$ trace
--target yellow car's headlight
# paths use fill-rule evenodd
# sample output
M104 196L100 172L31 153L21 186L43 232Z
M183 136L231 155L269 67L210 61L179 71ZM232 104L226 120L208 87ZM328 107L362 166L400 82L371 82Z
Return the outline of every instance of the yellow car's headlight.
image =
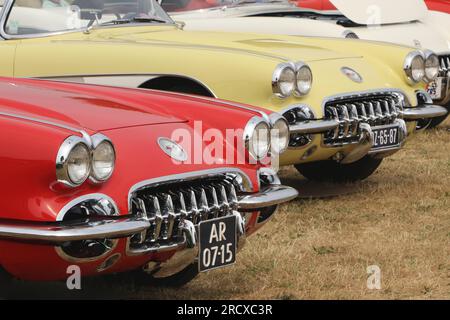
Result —
M302 62L298 62L297 64L296 62L296 85L295 94L299 96L303 96L308 94L312 88L313 78L312 72L309 66Z
M415 84L423 80L425 76L425 58L423 53L419 51L415 51L408 54L405 60L404 65L404 70L406 74L408 80L411 84Z
M281 98L286 98L292 95L295 89L296 85L296 75L295 68L292 64L288 63L282 63L277 66L273 74L272 79L272 89L274 94Z
M310 67L306 64L302 62L294 63L291 62L287 63L282 63L277 66L272 76L272 89L274 94L280 98L286 98L294 94L297 96L303 96L308 94L312 88L313 76Z
M426 82L431 82L435 80L439 74L440 68L440 64L439 57L433 52L429 50L428 49L425 53L425 75L424 80L425 78Z

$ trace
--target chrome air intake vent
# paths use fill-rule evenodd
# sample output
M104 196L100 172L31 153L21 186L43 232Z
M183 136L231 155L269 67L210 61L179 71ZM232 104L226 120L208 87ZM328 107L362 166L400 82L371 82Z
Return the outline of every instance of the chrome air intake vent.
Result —
M401 112L404 107L404 95L394 92L382 92L378 93L358 94L334 98L326 102L325 107L325 118L337 120L340 124L337 128L324 134L323 141L326 146L335 146L358 143L360 136L360 123L367 123L371 126L379 126L391 124L397 119L401 117Z
M440 65L440 69L439 76L442 77L447 77L449 72L450 72L450 54L446 54L448 55L440 55L439 57Z
M162 185L151 185L141 188L133 193L131 199L131 205L132 213L141 216L150 221L152 227L144 233L134 235L129 242L129 250L148 250L153 247L170 246L184 241L181 225L186 219L196 226L203 221L231 215L237 208L238 195L241 191L241 186L236 175L222 175L183 182L177 181Z

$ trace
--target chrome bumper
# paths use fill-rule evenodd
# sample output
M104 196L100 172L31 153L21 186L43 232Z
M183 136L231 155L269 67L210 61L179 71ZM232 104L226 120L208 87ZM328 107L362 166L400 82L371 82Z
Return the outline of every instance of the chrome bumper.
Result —
M336 120L311 120L296 124L290 126L290 132L300 134L317 134L326 132L335 129L339 126L339 122Z
M269 187L261 192L240 197L238 205L240 209L248 210L253 209L253 210L260 209L277 205L294 199L299 195L296 189L290 187L278 185L274 185Z
M446 115L448 113L447 109L441 106L425 104L426 105L419 105L418 107L412 108L406 108L402 111L403 119L407 121L414 121L422 119L426 119L433 118Z
M150 222L139 217L129 217L115 219L111 218L103 220L92 221L88 220L86 222L75 224L51 223L28 223L22 222L0 221L0 238L10 240L34 242L40 242L56 244L75 241L88 240L125 238L142 232L150 228ZM274 185L267 188L258 193L241 196L238 202L238 208L243 210L268 208L293 199L299 194L296 190L292 188L278 185ZM192 234L188 238L192 238Z

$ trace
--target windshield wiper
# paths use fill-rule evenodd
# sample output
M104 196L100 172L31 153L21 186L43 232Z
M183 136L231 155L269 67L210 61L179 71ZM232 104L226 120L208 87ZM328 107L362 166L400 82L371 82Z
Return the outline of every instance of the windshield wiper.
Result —
M134 18L120 19L113 20L99 24L99 26L116 25L133 23L136 22L141 23L156 22L160 23L164 23L168 22L164 20L156 17L132 17Z

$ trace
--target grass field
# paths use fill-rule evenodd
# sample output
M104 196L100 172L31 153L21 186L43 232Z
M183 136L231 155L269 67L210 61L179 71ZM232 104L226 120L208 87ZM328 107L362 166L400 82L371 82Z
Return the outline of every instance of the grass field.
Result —
M256 235L249 239L248 244L238 257L238 263L233 267L204 274L184 288L176 290L137 287L119 276L85 280L82 292L68 292L63 283L31 284L17 283L14 296L60 298L83 297L87 298L188 299L437 299L450 299L450 120L445 123L435 130L418 135L407 144L404 150L385 160L378 172L366 181L342 188L354 192L327 199L299 199L282 207L274 219ZM368 290L366 284L368 275L366 269L370 264L381 267L381 290ZM281 171L281 176L295 176L301 178L292 167Z

